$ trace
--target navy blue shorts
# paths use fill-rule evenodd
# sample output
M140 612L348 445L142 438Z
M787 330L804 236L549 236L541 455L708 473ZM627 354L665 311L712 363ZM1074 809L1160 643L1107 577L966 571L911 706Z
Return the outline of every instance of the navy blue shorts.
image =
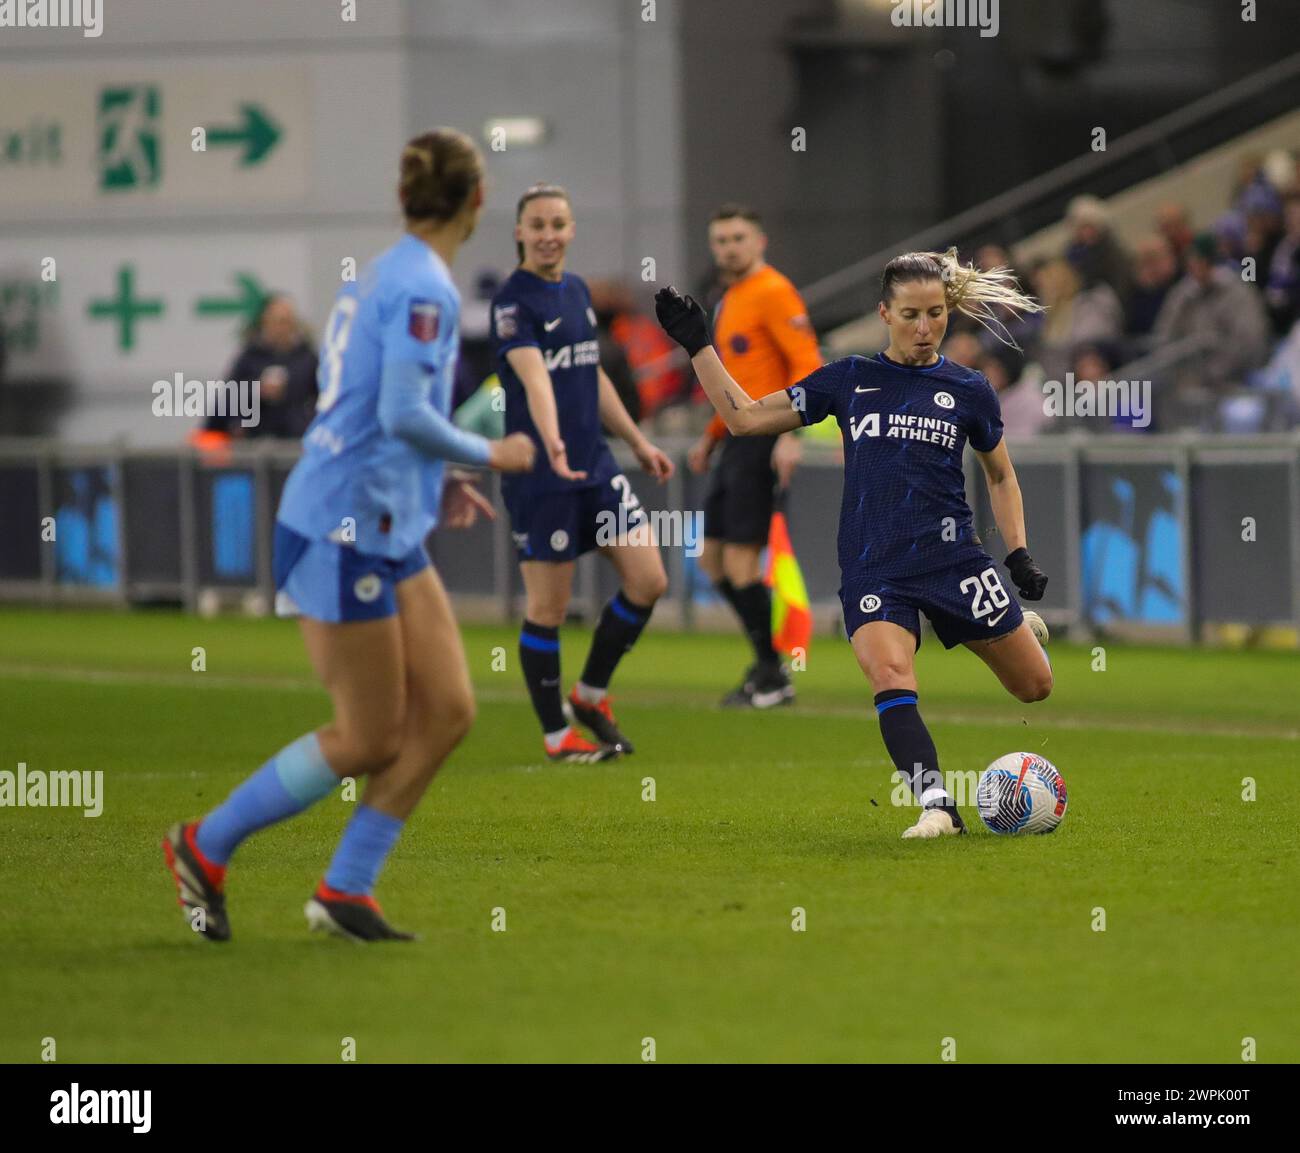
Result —
M276 590L275 612L280 616L303 616L330 623L383 619L397 614L396 585L429 565L429 558L421 544L401 559L391 559L358 551L355 547L329 540L312 540L276 522L273 549L273 573Z
M920 646L919 614L924 612L946 650L959 644L1001 636L1017 629L1024 618L1016 598L1007 590L991 557L979 552L950 568L894 580L866 575L845 575L840 592L847 635L851 638L862 624L886 620L911 630Z
M527 483L508 486L502 495L511 521L512 535L519 561L563 562L572 560L598 547L617 543L632 529L646 522L646 512L621 472L605 482L574 489L540 492Z

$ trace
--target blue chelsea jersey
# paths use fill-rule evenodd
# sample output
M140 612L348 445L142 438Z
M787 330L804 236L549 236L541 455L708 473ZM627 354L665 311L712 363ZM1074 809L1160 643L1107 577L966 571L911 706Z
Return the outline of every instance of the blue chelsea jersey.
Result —
M424 242L408 234L369 264L358 282L342 286L323 333L319 359L317 413L303 439L303 455L290 474L281 497L278 520L311 539L354 540L357 550L390 558L405 557L436 526L443 481L443 461L429 459L404 440L385 431L380 419L380 393L384 367L391 362L417 365L429 378L428 402L445 419L449 414L458 348L459 296L445 262Z
M815 424L832 414L840 426L846 456L838 548L842 574L901 578L939 570L984 552L972 526L972 512L966 500L962 456L967 443L980 452L992 451L1003 437L1000 407L994 390L982 374L941 357L935 364L922 367L899 365L882 353L870 358L851 356L826 365L787 390L805 425Z
M498 374L505 393L506 433L525 432L538 446L536 467L531 474L508 478L507 486L527 485L539 492L583 488L607 483L618 470L603 435L599 411L599 346L596 321L587 287L581 278L566 271L558 282L551 282L519 267L501 286L492 301L492 339ZM585 481L567 481L556 477L529 412L524 386L506 358L510 349L533 346L540 350L552 381L560 430L570 469L588 472Z

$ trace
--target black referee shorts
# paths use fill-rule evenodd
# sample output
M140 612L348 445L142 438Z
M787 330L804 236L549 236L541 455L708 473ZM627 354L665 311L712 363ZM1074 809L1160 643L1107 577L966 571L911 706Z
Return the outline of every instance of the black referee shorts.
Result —
M771 463L771 455L777 438L773 436L738 437L729 435L724 440L712 475L704 510L704 537L732 544L767 545L774 502L776 475Z

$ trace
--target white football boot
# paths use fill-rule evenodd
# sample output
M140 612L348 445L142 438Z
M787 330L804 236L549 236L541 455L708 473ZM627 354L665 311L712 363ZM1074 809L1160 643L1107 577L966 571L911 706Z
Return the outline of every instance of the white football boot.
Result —
M1022 610L1024 619L1041 646L1046 647L1050 638L1050 634L1046 624L1039 614L1031 610Z
M924 811L915 825L902 832L902 839L928 839L951 835L958 835L964 832L964 828L954 822L948 812L942 809L932 808Z

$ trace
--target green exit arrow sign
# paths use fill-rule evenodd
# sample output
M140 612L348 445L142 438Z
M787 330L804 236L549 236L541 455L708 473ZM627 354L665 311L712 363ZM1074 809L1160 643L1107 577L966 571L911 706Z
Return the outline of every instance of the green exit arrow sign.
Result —
M240 160L241 168L260 164L278 143L282 135L279 127L263 108L254 104L246 103L239 106L243 124L237 127L225 126L207 127L206 136L209 143L219 146L243 146L244 150Z
M238 272L235 276L238 295L231 297L204 297L197 299L194 312L200 317L221 317L238 316L245 326L255 321L265 298L265 291L254 277L246 273Z

